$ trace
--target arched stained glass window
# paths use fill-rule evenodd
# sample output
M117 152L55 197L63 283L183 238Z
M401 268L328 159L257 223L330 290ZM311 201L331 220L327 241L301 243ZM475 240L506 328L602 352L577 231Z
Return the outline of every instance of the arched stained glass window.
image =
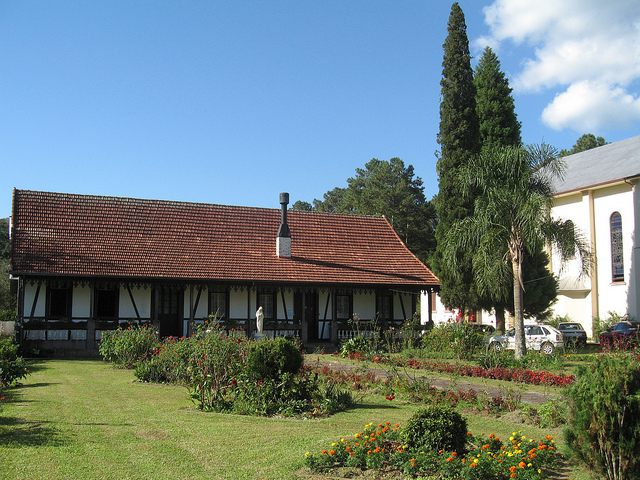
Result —
M621 216L618 212L614 212L610 218L611 246L612 279L612 282L624 282L624 272L623 249L622 221Z

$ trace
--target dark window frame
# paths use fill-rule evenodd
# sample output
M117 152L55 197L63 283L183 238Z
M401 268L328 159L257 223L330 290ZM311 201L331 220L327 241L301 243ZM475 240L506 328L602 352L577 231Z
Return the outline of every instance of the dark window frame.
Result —
M353 316L353 294L346 294L340 293L342 294L336 294L336 320L350 320ZM339 298L347 298L348 306L348 313L346 316L340 315L339 304Z
M277 297L276 292L260 291L262 292L258 292L256 300L257 300L257 307L263 307L264 320L273 320L277 319ZM262 300L267 298L271 298L271 306L270 308L266 306L266 301Z
M119 318L119 300L120 292L118 287L106 288L98 288L96 287L94 291L94 306L93 304L94 318L102 320L113 320Z
M622 283L625 281L624 266L623 232L622 227L622 217L620 213L616 211L611 214L610 219L611 260L611 265L612 283Z
M47 287L46 308L46 315L48 319L71 319L72 309L72 302L73 290L71 286L65 287Z
M218 320L224 320L228 318L228 315L230 304L229 292L228 289L210 289L208 293L208 315L215 315ZM213 299L213 295L224 295L224 310L220 316L219 313L218 306L214 312Z
M393 292L386 290L384 291L376 292L376 315L379 320L390 321L394 321L394 311Z

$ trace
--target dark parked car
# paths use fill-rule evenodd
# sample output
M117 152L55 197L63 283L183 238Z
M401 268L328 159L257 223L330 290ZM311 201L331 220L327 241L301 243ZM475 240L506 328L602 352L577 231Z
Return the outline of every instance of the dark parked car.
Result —
M640 322L632 321L621 321L603 331L599 336L600 346L615 345L613 344L625 346L629 344L637 344L640 337Z
M572 322L563 322L559 323L557 328L561 331L566 344L575 343L576 347L582 345L582 346L586 345L587 337L586 331L585 331L580 323Z

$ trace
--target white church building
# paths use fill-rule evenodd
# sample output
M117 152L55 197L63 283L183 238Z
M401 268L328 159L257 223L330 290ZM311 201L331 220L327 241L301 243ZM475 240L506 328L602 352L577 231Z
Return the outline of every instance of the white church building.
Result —
M578 277L576 265L569 262L563 269L556 254L552 255L551 268L559 280L558 302L553 307L556 315L569 317L582 324L590 337L594 318L606 319L610 312L638 319L639 298L638 285L640 278L640 241L635 234L636 225L640 223L640 135L632 138L613 143L565 157L566 167L564 179L554 183L555 193L552 212L554 217L571 220L582 233L594 252L592 268L588 276Z
M579 276L578 259L562 265L556 252L551 252L550 268L559 281L558 299L552 308L555 316L565 316L583 325L588 335L592 336L594 318L606 319L612 313L622 316L627 314L634 319L639 319L640 241L635 234L636 225L640 223L640 135L632 138L564 157L566 170L563 178L554 182L555 194L553 200L552 215L557 219L571 220L584 237L594 253L591 270L588 275ZM432 310L431 317L436 324L455 320L456 312L446 310L439 298L431 298ZM495 318L488 312L479 312L475 321L495 325ZM429 312L421 311L423 323L427 321ZM427 305L423 294L422 305Z

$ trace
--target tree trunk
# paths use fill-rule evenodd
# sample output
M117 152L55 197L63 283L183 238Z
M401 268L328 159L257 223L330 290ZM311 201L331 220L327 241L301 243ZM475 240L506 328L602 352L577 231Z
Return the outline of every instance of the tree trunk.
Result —
M515 342L515 359L521 359L526 354L526 348L524 330L523 305L523 290L520 281L520 270L521 266L516 258L512 260L513 274L514 302Z
M504 307L500 306L501 307L495 307L496 325L496 333L499 334L504 334L506 329L505 320L505 311Z

